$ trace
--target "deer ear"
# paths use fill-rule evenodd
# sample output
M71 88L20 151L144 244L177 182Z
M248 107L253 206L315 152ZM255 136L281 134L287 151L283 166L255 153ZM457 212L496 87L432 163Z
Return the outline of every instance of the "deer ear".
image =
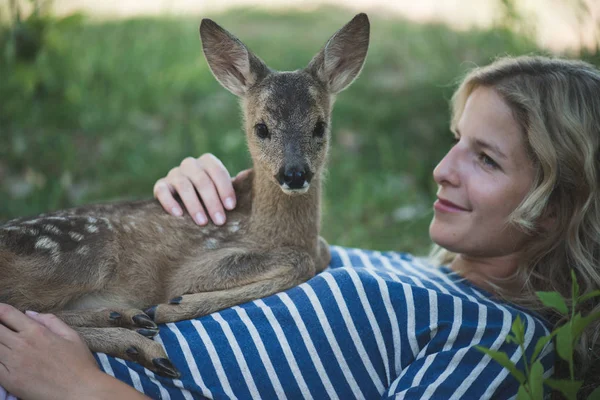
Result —
M369 45L370 25L367 15L363 13L357 15L348 23L331 37L318 54L312 59L307 68L312 74L326 84L330 92L333 94L340 92L350 85L360 72L364 63Z
M216 79L227 89L238 96L244 96L249 88L260 81L269 73L269 69L262 61L251 52L247 48L241 41L210 19L203 19L200 25L199 30L204 54L211 70Z

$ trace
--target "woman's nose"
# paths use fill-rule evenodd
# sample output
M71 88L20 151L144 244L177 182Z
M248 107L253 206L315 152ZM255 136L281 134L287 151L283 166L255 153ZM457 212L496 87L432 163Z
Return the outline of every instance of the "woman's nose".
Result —
M435 182L439 185L444 185L444 184L456 186L459 184L460 180L459 180L457 151L456 147L451 148L434 169L433 171L433 175Z

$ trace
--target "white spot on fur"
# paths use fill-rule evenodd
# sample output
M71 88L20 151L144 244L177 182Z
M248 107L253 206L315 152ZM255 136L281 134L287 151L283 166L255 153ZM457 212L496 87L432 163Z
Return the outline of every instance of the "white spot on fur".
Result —
M239 225L239 221L234 221L228 224L228 229L230 233L234 233L238 231L239 231L240 227Z
M22 229L21 227L15 226L8 226L1 228L2 230L9 231L21 231Z
M130 233L131 231L131 227L127 224L123 224L122 226L125 232Z
M209 238L205 240L204 247L207 249L217 249L218 247L219 242L217 239L213 238Z
M59 230L56 226L48 224L44 224L46 225L43 225L43 229L47 231L48 232L58 235L62 234L61 233L60 228Z
M44 236L40 238L36 241L35 248L38 249L54 250L58 250L59 244L49 238Z
M67 218L59 216L49 216L44 219L52 220L56 220L63 221L67 220Z
M90 224L86 224L85 226L85 230L90 233L94 233L98 232L98 227L95 225Z
M100 218L106 225L109 230L112 231L114 230L114 228L112 224L108 218L103 217L101 218Z
M33 219L33 220L26 221L21 224L28 225L32 225L36 224L41 220L37 219Z
M87 218L88 223L92 224L96 224L98 220L96 218L89 216Z
M39 234L39 230L38 229L30 228L25 228L24 231L25 233L30 235L35 236Z
M78 242L84 239L84 237L82 234L75 232L68 232L68 234L73 240Z
M80 255L87 255L89 252L89 247L87 246L82 246L78 248L77 247L76 253Z

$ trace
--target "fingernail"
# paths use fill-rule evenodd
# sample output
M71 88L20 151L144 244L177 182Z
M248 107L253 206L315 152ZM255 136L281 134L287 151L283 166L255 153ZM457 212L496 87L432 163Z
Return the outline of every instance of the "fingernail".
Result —
M171 209L173 215L177 216L181 216L182 214L182 210L178 207L173 207L172 210Z
M235 204L233 198L229 197L225 199L225 207L230 210L232 210L235 206Z
M223 214L219 212L218 212L214 215L216 224L221 225L225 222L225 219Z
M201 213L197 213L196 216L196 220L198 224L202 225L206 224L207 221L205 216Z
M40 313L30 310L26 310L25 313L26 314L30 316L36 316Z

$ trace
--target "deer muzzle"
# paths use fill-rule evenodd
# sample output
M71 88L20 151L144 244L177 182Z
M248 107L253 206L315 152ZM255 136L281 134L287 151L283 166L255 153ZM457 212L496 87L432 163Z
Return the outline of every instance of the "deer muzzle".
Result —
M303 193L308 190L313 174L307 166L284 166L286 167L281 167L276 177L283 191L290 194Z

